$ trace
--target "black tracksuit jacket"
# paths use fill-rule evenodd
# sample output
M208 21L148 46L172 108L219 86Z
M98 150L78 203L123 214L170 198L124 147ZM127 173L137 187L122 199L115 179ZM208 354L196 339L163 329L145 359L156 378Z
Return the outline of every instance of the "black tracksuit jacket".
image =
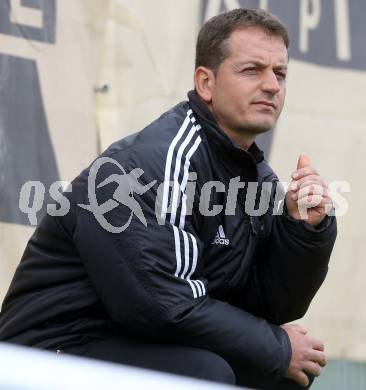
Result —
M156 184L144 193L133 195L143 211L147 226L122 203L103 215L112 226L122 226L131 219L129 226L121 233L112 233L101 227L94 215L78 204L89 204L88 185L89 166L72 183L72 192L65 193L71 204L70 212L65 216L45 216L30 239L3 303L0 319L0 340L47 349L61 349L84 343L97 338L120 335L151 341L182 344L211 350L222 356L233 366L248 370L252 384L277 381L285 376L291 356L291 348L287 334L278 325L297 319L303 316L326 275L330 256L336 235L335 217L327 217L318 228L285 215L272 215L274 191L270 209L263 216L249 217L244 208L245 189L239 190L238 205L232 215L203 216L198 205L203 185L210 181L221 181L227 190L230 179L239 178L243 182L277 182L277 178L254 143L247 153L233 143L218 126L206 105L192 91L188 94L189 100L178 104L144 129L111 145L101 156L113 158L127 173L138 167L144 171L138 180L142 186L156 180ZM112 182L96 189L98 204L113 198L118 183ZM108 163L102 165L96 177L96 186L113 174L122 175L116 164ZM163 188L162 201L174 206L157 219L155 209L158 188ZM188 173L197 172L191 213L187 205ZM212 190L209 206L225 205L227 192ZM170 190L159 186L164 180L174 182Z

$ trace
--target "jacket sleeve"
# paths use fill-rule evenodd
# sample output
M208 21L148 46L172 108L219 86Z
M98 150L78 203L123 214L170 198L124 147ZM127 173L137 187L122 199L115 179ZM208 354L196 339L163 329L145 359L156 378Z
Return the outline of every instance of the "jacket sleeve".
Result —
M334 216L327 216L319 226L315 227L304 221L294 219L287 214L286 207L281 215L273 215L269 216L270 231L265 244L260 250L251 270L252 274L242 294L243 300L240 306L276 324L283 324L303 317L316 293L325 279L328 269L328 264L337 234L336 220ZM252 296L252 301L246 300L246 296Z
M134 196L146 219L146 225L127 207L120 205L104 215L109 224L115 226L122 226L129 221L128 227L119 233L111 233L102 227L90 210L78 207L77 225L74 235L82 261L96 291L110 316L122 333L159 342L171 342L210 350L222 356L234 369L248 372L248 386L262 385L282 379L287 371L291 355L291 350L287 334L281 328L225 302L211 298L208 293L208 281L201 277L204 246L199 237L195 208L190 216L184 205L184 195L178 207L174 202L175 191L181 191L185 178L180 177L173 181L173 188L167 192L165 186L157 186L164 181L164 169L156 165L157 157L141 159L140 154L129 156L126 160L119 154L112 156L129 172L138 167L145 172L139 178L139 185L145 186L158 177L158 182L147 192ZM164 218L163 224L156 216L155 201L160 192L163 198L167 195L173 206ZM110 183L96 189L99 205L113 198L117 183ZM96 187L109 176L118 172L113 164L106 164L99 170ZM88 198L86 190L85 195L86 203Z

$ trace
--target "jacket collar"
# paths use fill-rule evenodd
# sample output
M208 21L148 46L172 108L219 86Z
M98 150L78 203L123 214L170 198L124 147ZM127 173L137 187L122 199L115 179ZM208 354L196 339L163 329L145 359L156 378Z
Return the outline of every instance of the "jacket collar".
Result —
M208 107L201 99L194 89L188 92L188 97L190 106L198 118L206 133L217 146L221 147L230 153L239 156L247 155L247 157L251 157L257 164L264 159L264 154L258 147L255 142L250 147L247 152L244 150L237 144L229 138L225 132L220 128L214 116L211 112Z

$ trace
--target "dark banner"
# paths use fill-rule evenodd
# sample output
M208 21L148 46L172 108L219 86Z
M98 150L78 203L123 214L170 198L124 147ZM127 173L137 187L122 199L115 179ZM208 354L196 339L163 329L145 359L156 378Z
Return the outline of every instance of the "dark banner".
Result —
M201 22L214 15L236 7L264 8L279 17L288 27L291 39L290 57L296 59L325 66L366 70L366 52L365 48L366 28L365 18L366 14L366 0L361 0L202 0Z
M52 146L40 83L39 74L36 61L32 59L17 57L2 53L0 48L0 181L0 221L21 224L30 224L26 214L22 213L18 206L20 192L23 184L28 181L40 181L48 188L50 184L59 179L59 175L54 151ZM0 33L17 37L48 43L55 43L56 20L55 0L0 0ZM38 27L23 24L40 22ZM40 216L45 212L45 207L40 212ZM31 15L29 21L24 17ZM30 14L26 11L37 11Z
M0 33L46 43L55 43L56 35L56 0L0 0ZM32 19L36 19L33 23L39 25L32 25L32 21ZM35 18L29 17L32 16L32 10ZM25 17L21 18L22 12Z

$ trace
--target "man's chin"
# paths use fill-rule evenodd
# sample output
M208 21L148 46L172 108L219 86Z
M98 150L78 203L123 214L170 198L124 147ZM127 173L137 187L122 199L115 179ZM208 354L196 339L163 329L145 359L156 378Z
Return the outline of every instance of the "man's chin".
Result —
M258 135L264 133L274 128L276 124L276 121L268 118L268 120L248 121L245 123L241 123L240 125L236 126L237 132L250 133L254 135Z
M267 122L253 123L251 127L251 132L252 130L253 134L259 134L264 133L274 128L275 124L275 122L273 121L269 121Z

